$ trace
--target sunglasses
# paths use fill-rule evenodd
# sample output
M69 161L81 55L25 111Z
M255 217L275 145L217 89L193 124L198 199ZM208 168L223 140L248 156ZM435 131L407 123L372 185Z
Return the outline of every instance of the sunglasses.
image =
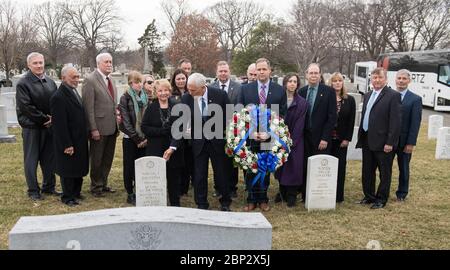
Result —
M146 83L150 85L154 83L154 81L146 81Z

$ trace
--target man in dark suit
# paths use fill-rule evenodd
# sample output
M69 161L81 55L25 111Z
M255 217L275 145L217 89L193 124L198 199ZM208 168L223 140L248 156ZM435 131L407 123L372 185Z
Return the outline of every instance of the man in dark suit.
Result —
M118 102L117 90L110 76L113 70L112 56L108 53L102 53L97 56L97 69L86 78L83 84L82 91L83 104L87 115L88 124L90 132L90 152L91 168L90 172L91 184L91 193L96 197L103 197L105 193L114 193L115 191L108 186L108 178L113 162L118 131L116 120L116 110Z
M308 109L306 117L305 130L305 142L304 177L305 181L302 187L302 198L305 202L307 179L307 168L308 158L315 155L330 154L331 150L332 134L337 122L336 92L330 87L320 83L321 79L321 70L319 64L313 63L308 68L306 72L306 78L309 84L298 91L300 95L308 101Z
M362 148L363 153L362 176L362 182L364 197L359 203L362 204L373 204L371 209L379 209L385 207L389 197L391 182L393 158L399 141L401 122L401 97L399 93L393 90L386 85L387 77L386 71L382 68L377 68L371 74L373 90L364 95L364 102L362 116L358 136L357 148ZM380 183L377 191L375 194L376 180L376 170L378 167L380 174Z
M216 74L218 80L208 86L215 88L220 89L228 94L231 104L237 105L241 90L241 84L232 80L231 79L231 74L229 64L225 61L219 61L217 65L217 69ZM236 169L233 164L233 159L229 157L229 169L232 173L231 179L231 196L236 199L237 193L238 188L237 187L239 175L239 171L237 167ZM215 188L215 196L220 195L215 186Z
M219 89L208 87L206 85L206 79L202 74L194 73L189 77L187 87L190 94L182 96L182 103L189 106L191 113L191 130L193 159L195 160L194 175L194 193L195 201L199 209L209 209L208 197L208 161L211 159L214 176L214 181L221 195L219 199L221 205L220 211L230 211L231 202L228 163L228 158L225 153L225 139L224 139L226 116L226 105L230 103L227 93ZM216 121L211 127L211 121Z
M246 81L243 82L242 85L249 84L255 81L256 81L257 77L256 69L256 65L255 63L251 63L253 64L249 65L247 72L247 77Z
M257 81L251 83L243 86L238 103L245 106L252 105L266 105L268 109L272 109L279 110L279 115L284 118L287 112L287 98L286 93L281 86L270 81L271 68L269 60L262 58L256 61L257 77ZM268 203L267 191L270 184L270 175L266 176L262 186L258 184L252 186L253 179L255 175L247 172L246 177L246 184L248 192L247 205L244 209L244 211L251 211L255 209L257 205L264 211L269 211L270 207ZM260 143L267 140L266 135L268 135L263 132L256 135L254 140L250 140L250 146L253 152L260 152L262 151Z
M57 92L51 97L50 104L53 120L53 124L54 146L56 159L55 166L55 171L61 178L61 182L63 191L62 202L71 207L79 204L77 200L82 198L81 192L83 177L87 175L89 170L88 141L88 134L85 110L84 109L81 98L76 90L80 77L76 69L72 67L64 67L61 72L63 81Z
M45 65L44 56L39 53L30 53L27 58L27 63L29 70L23 78L18 83L16 89L17 117L22 130L24 157L24 164L25 176L28 188L28 196L34 201L43 199L40 193L59 196L62 193L55 191L55 177L53 165L54 161L54 153L52 143L52 135L51 130L52 118L50 111L50 99L52 95L57 89L55 82L45 74ZM37 178L37 169L39 163L41 167L43 176L42 189L39 186Z
M409 70L401 70L397 72L396 79L396 84L397 90L401 95L402 121L399 144L396 152L399 170L399 182L398 189L396 193L397 199L399 201L404 201L408 195L409 185L409 179L410 173L409 166L414 148L417 142L417 139L420 128L422 116L422 98L408 90L408 87L411 81L411 76Z

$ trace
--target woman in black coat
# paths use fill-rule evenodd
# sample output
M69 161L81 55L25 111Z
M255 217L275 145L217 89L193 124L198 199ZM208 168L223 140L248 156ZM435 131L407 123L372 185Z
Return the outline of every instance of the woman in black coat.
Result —
M166 80L158 80L155 84L155 90L157 98L147 109L144 116L142 124L142 129L148 141L146 156L152 156L161 157L167 160L166 172L169 200L171 206L180 206L180 186L182 171L184 164L184 154L182 140L177 141L172 138L171 132L172 124L178 118L171 116L171 111L176 102L171 98L171 84Z
M332 133L332 141L331 154L335 157L339 159L338 171L337 194L336 200L339 204L344 201L344 189L346 172L347 152L349 143L352 139L354 129L356 109L355 99L351 96L348 95L344 85L344 81L343 76L339 73L333 73L330 79L330 85L336 92L337 111L338 117L337 123Z
M135 160L145 156L145 148L147 144L147 141L144 134L141 129L141 124L145 110L148 104L148 100L147 93L142 88L142 76L139 72L133 71L129 73L128 79L128 83L130 87L128 91L124 93L120 100L120 103L118 108L122 119L119 125L119 130L125 134L122 142L123 150L123 176L125 188L128 194L127 203L134 205L136 204L135 187Z

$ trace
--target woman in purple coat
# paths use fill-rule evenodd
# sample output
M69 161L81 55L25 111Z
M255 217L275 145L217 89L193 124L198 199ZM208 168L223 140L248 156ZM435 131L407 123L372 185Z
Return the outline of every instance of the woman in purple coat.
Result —
M290 73L285 78L283 82L283 87L287 92L288 100L291 99L292 101L289 107L285 121L289 129L293 143L287 163L276 172L275 176L279 181L279 190L280 190L275 199L276 203L283 201L287 202L287 207L295 207L297 196L297 192L304 181L303 176L304 146L304 133L305 119L308 107L307 101L296 92L300 87L300 79L298 75L294 73Z

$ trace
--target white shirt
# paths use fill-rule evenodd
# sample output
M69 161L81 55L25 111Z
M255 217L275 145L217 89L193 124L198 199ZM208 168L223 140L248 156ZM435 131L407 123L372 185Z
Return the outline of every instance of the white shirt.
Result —
M219 89L222 89L222 85L225 85L225 90L224 88L225 92L227 92L228 94L230 83L230 78L226 83L222 83L219 79L218 83L219 81Z
M102 77L104 81L106 86L108 87L108 82L107 78L109 78L109 76L107 76L104 74L98 69L97 70Z
M206 111L208 111L208 89L209 88L205 87L205 92L203 96L198 98L198 100L197 100L200 111L202 114L202 97L204 100L206 105L205 110Z

